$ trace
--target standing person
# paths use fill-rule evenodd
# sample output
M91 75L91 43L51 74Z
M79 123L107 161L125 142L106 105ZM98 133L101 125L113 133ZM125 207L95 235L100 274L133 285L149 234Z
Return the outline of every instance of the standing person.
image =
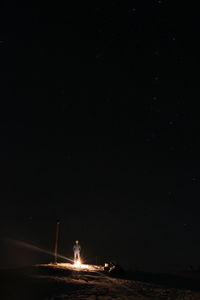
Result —
M77 239L73 247L74 255L74 262L79 261L80 261L80 255L81 247L78 240Z

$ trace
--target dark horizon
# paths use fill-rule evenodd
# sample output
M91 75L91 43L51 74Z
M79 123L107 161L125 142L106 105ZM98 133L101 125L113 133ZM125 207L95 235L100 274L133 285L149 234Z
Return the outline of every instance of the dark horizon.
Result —
M178 5L167 1L156 1L148 3L141 1L129 1L127 6L117 1L113 1L105 6L98 1L92 5L86 4L37 4L33 7L27 3L21 6L11 1L9 5L3 2L1 13L0 51L1 63L1 92L0 121L1 135L0 144L1 213L0 224L3 249L0 258L0 267L10 262L13 252L5 249L4 238L20 240L49 250L53 249L56 218L61 220L60 253L69 256L74 240L79 239L83 247L85 257L91 262L97 255L102 261L110 259L118 261L121 265L153 270L163 265L200 265L199 211L200 183L200 146L199 131L200 127L198 106L199 88L197 72L199 60L199 40L197 14L194 8L182 7L182 12L187 12L187 22ZM20 257L21 250L16 250L16 257Z
M125 254L119 249L113 248L113 239L110 244L106 244L105 248L103 252L100 243L97 239L101 238L103 240L101 236L92 239L88 234L83 234L83 230L76 230L82 233L82 238L80 241L82 248L81 259L82 257L82 263L104 265L104 263L112 261L118 263L126 270L150 272L171 273L185 271L196 271L200 270L200 265L193 259L185 259L185 260L178 258L173 259L173 256L161 255L152 261L153 256L151 251L155 251L155 245L153 245L151 249L143 249L143 252L138 254L133 248L134 257L128 261ZM43 264L54 263L55 259L54 253L55 245L55 235L49 231L47 236L43 237L42 239L37 236L30 238L30 228L26 228L27 234L26 240L25 239L15 239L14 236L1 239L1 254L4 259L1 262L0 268L7 269L19 268L36 264ZM57 263L68 263L73 261L73 250L72 250L74 241L73 238L65 224L64 231L61 225L61 232L59 233L58 254ZM45 224L49 229L55 229L55 226L48 226ZM45 231L41 230L40 232L40 236ZM68 236L68 239L63 239L63 237ZM19 232L15 235L19 238ZM127 254L131 256L130 250ZM44 221L42 227L44 230ZM115 246L117 240L114 240ZM37 222L37 227L40 222ZM140 260L142 256L144 259Z

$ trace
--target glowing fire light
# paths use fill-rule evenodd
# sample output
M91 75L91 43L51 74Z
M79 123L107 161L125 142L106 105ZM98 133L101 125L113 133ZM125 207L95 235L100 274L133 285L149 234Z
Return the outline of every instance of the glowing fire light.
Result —
M80 268L81 266L81 262L82 261L78 260L74 262L74 266L77 268Z

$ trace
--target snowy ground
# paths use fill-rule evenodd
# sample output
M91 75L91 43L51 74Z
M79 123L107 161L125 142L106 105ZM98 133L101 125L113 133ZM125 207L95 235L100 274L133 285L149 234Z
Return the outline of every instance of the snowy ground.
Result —
M68 299L73 300L78 300L82 299L89 300L107 300L111 299L118 300L128 299L137 300L155 299L162 300L195 300L200 299L200 289L187 289L186 285L181 288L168 287L154 283L147 282L130 279L129 280L125 274L122 278L111 277L104 273L102 267L90 265L85 265L80 268L76 268L70 264L62 264L54 265L51 264L47 265L38 265L31 268L15 271L5 271L1 270L0 274L1 284L1 300L27 300L31 299L38 300L64 300Z

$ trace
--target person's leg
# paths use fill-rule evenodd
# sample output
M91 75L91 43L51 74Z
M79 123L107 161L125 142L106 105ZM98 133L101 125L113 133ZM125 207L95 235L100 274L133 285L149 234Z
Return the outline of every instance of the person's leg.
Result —
M75 253L75 260L79 259L79 256L77 250Z

